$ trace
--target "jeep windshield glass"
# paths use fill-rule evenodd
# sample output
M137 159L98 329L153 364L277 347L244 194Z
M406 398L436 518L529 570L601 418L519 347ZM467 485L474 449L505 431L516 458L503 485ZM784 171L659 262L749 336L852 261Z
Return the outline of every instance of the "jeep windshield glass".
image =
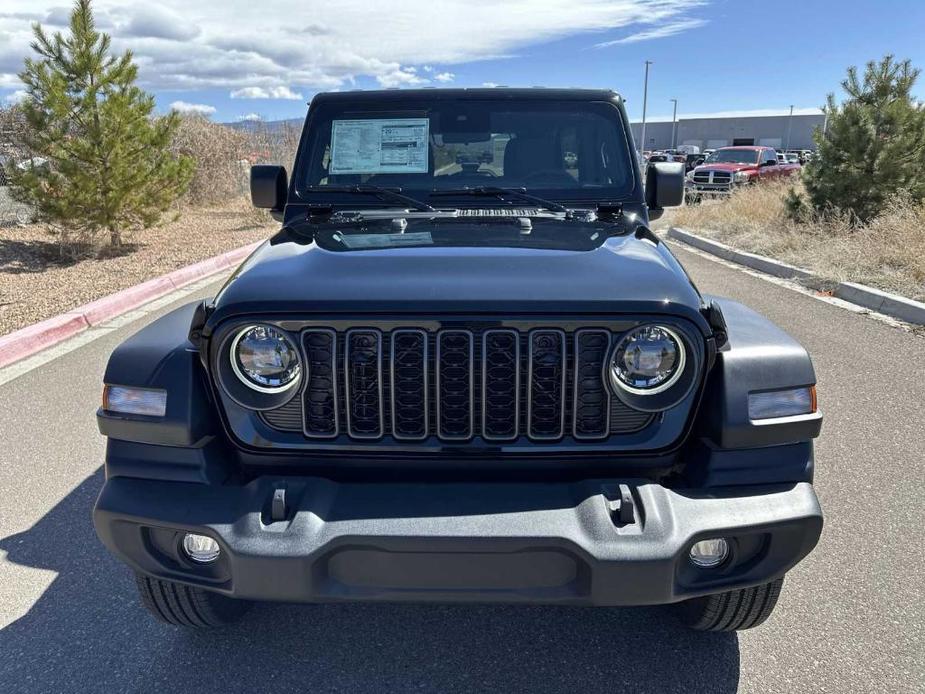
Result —
M708 156L705 161L706 164L717 163L757 164L758 159L758 155L755 150L745 149L726 149L724 150L717 150Z
M546 200L563 203L624 198L633 191L634 179L625 130L617 106L603 101L481 98L451 100L416 96L408 99L393 98L381 102L363 99L328 102L313 110L297 163L296 186L300 193L310 190L314 200L329 186L331 196L325 201L340 205L356 205L360 196L347 198L338 192L349 186L368 185L391 189L432 204L448 204L452 206L494 206L512 203L516 196L474 195L464 191L476 188L516 189ZM367 206L377 201L371 194Z

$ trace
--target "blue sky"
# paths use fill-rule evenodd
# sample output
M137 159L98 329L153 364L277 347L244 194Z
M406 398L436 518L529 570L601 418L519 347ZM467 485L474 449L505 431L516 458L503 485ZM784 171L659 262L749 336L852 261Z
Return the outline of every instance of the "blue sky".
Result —
M484 84L609 87L625 95L632 119L641 117L644 60L651 59L648 118L671 118L671 97L679 99L679 116L736 111L809 109L821 106L828 91L837 91L846 69L889 52L925 68L925 1L909 0L836 2L829 0L510 0L408 0L372 3L367 0L320 1L162 0L158 3L95 0L100 27L113 35L116 49L132 48L138 60L143 87L155 92L160 109L197 110L218 121L301 117L312 94L322 90L400 86L480 86ZM28 51L30 21L40 21L53 31L65 21L68 7L60 0L4 0L0 12L0 101L15 102L22 88L15 75ZM925 97L925 82L917 92Z

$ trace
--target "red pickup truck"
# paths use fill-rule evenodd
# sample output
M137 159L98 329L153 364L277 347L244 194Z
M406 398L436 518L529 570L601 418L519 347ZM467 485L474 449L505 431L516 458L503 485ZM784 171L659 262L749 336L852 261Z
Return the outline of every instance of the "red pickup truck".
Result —
M704 163L687 174L687 191L689 200L695 202L702 197L707 197L727 195L735 190L736 186L798 174L801 168L800 164L780 163L775 149L762 146L736 146L717 149L708 156Z

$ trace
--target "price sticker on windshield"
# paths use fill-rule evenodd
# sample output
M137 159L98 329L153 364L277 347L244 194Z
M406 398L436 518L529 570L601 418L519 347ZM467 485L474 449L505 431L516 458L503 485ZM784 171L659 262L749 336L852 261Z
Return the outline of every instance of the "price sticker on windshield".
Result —
M424 173L428 172L429 119L424 118L335 120L332 123L330 174Z

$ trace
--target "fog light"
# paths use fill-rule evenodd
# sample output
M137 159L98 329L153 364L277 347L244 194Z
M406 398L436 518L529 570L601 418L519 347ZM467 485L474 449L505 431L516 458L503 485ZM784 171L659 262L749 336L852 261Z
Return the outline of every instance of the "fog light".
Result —
M183 548L190 559L198 563L209 563L216 560L220 553L220 548L217 542L213 538L203 535L189 533L184 536L183 543Z
M697 542L691 547L689 555L691 562L700 567L707 568L712 568L718 566L724 562L728 555L729 551L728 544L726 540L722 538L714 538Z

